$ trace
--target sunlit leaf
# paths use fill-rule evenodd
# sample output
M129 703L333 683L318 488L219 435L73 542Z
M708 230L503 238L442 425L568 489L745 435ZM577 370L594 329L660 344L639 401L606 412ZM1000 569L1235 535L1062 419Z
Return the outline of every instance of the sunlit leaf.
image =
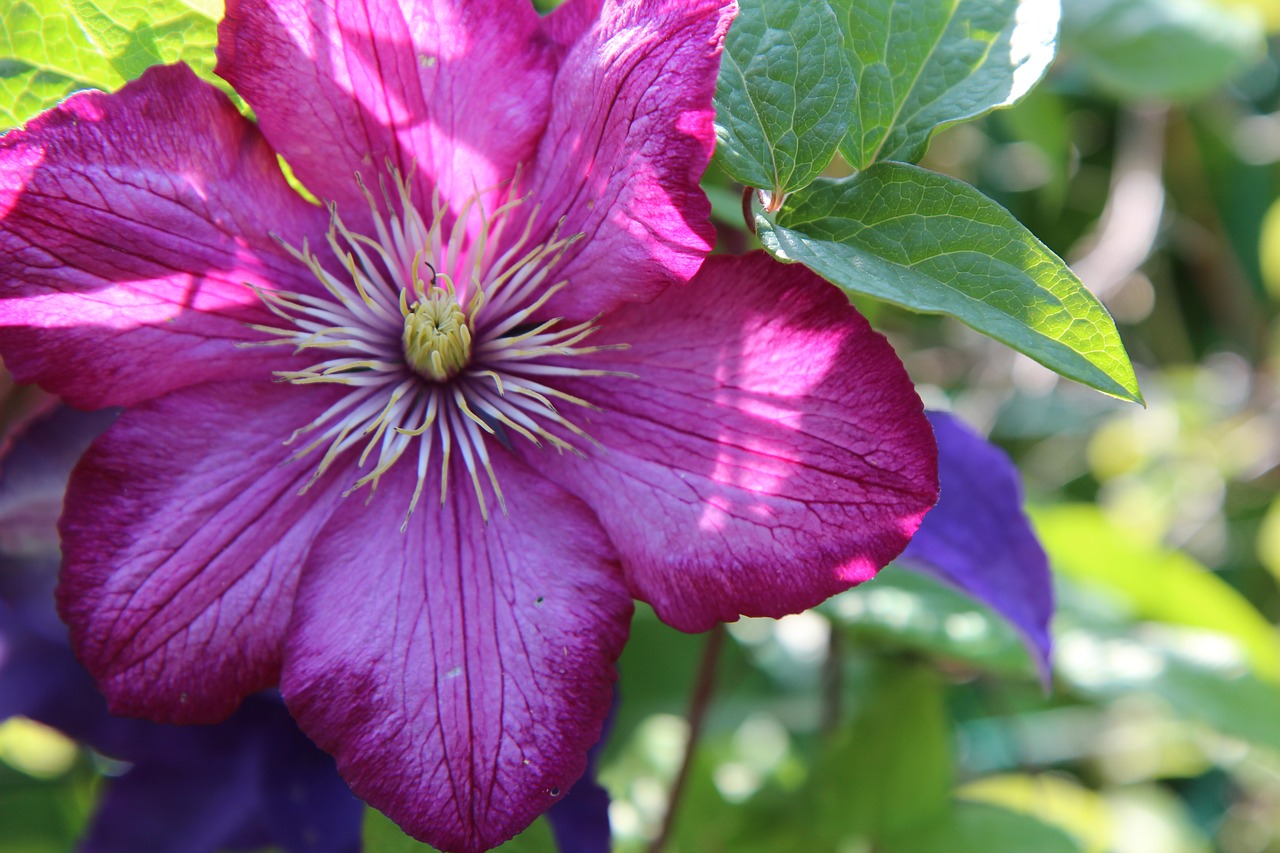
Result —
M1137 617L1216 631L1237 641L1259 677L1280 681L1280 646L1275 629L1242 595L1185 553L1149 546L1114 525L1093 505L1068 505L1036 510L1031 515L1056 571L1078 582L1102 588L1121 598Z
M14 124L49 106L72 90L91 88L112 90L137 77L150 65L186 61L202 74L212 70L217 20L222 5L214 0L154 0L144 3L133 0L9 0L0 29L0 116ZM19 69L32 75L28 81L6 86L5 68Z
M6 67L0 62L0 128L15 126L60 100L79 88L75 82L58 74L38 70L24 64L13 62Z
M1222 85L1262 55L1265 46L1260 16L1242 8L1238 12L1215 0L1076 0L1066 5L1062 36L1074 56L1100 87L1124 99L1185 99L1201 96Z
M844 31L858 92L851 114L850 132L840 147L846 159L858 169L884 159L916 161L923 155L932 133L941 126L973 118L994 108L1015 103L1039 80L1054 55L1060 0L832 0Z
M1111 316L1068 267L1006 210L963 182L906 164L880 163L846 181L821 180L794 196L774 220L758 214L757 229L766 248L781 260L802 262L845 289L922 312L947 314L1025 353L1060 374L1122 399L1141 401L1136 378Z
M810 183L831 160L848 126L848 110L852 99L851 72L843 47L839 24L825 0L741 0L740 11L727 36L715 98L716 114L717 157L724 170L738 182L768 191L776 205L785 194Z
M959 796L971 802L992 805L1035 817L1039 820L1068 832L1080 848L1099 853L1109 849L1112 831L1106 803L1099 794L1064 776L1054 775L1005 774L975 780L960 787Z
M1280 5L1272 0L1217 0L1230 8L1234 8L1260 16L1268 33L1280 33Z

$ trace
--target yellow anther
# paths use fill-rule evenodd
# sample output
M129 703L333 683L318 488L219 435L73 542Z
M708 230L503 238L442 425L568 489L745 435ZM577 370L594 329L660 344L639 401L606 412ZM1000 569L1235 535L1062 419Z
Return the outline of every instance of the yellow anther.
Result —
M423 299L410 306L404 316L403 348L407 363L422 377L439 382L446 381L459 373L470 362L472 338L467 318L453 293L439 288L430 288Z

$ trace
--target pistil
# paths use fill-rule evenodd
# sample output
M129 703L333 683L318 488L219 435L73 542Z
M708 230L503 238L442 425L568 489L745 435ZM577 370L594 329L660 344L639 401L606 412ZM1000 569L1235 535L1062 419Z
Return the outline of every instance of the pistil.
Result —
M401 310L405 320L402 338L404 355L407 363L419 376L437 382L444 382L454 377L469 364L471 356L472 333L465 314L452 291L433 286L421 299L410 305L402 291Z

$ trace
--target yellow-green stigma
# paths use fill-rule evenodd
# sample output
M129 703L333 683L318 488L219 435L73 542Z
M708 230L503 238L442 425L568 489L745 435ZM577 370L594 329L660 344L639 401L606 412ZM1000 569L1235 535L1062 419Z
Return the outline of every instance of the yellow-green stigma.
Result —
M402 336L404 355L409 366L423 378L444 382L456 376L470 362L472 338L466 315L452 292L433 286L419 301L409 305L402 292L401 311L404 317L404 328Z

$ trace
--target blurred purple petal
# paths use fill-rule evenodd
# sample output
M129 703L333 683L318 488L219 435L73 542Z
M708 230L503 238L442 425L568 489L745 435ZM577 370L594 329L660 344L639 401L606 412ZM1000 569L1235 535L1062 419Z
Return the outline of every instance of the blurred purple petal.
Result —
M265 814L271 840L289 853L358 853L361 849L361 836L365 804L355 797L336 771L334 759L310 742L284 710L283 700L278 700L268 721L264 719L259 727L262 737L268 740L263 795L259 808Z
M130 850L152 853L212 853L226 849L235 839L236 829L253 819L255 810L260 807L255 779L257 756L252 750L231 748L219 751L199 749L171 756L171 761L140 762L122 776L109 782L80 849L81 853L125 853Z
M6 453L0 465L0 551L10 557L56 557L58 553L57 521L62 509L63 496L71 470L91 441L118 416L114 410L85 413L62 407L39 419L24 425L24 429L14 439L13 452Z
M54 609L53 588L58 566L55 522L62 505L62 490L81 450L114 418L110 413L85 414L64 408L30 424L0 462L0 721L18 714L48 725L104 754L134 765L120 776L107 780L80 853L205 853L273 847L287 853L357 853L364 807L338 776L334 762L301 733L276 694L251 696L231 719L217 726L177 727L112 716L88 673L76 662Z
M1054 610L1052 583L1047 556L1037 540L1022 506L1022 491L1018 473L1008 456L949 414L933 412L927 414L934 429L939 451L940 498L901 557L903 565L947 582L991 608L1011 622L1022 635L1044 680L1049 680L1050 637L1047 629Z

